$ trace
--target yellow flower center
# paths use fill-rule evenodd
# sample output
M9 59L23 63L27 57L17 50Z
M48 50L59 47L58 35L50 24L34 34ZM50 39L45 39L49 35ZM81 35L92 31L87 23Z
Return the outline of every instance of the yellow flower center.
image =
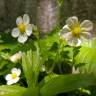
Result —
M14 80L17 76L17 74L16 73L12 73L12 77Z
M80 25L77 25L71 28L72 34L73 36L79 38L80 36L81 29Z
M25 31L26 25L25 27L24 23L22 23L18 25L18 27L21 33L23 34Z

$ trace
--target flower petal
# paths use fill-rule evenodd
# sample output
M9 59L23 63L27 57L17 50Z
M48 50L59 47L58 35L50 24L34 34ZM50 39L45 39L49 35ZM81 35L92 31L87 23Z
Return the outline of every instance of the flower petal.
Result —
M18 18L17 16L16 23L18 25L23 23L23 20L21 16L19 16Z
M28 14L24 14L23 19L23 21L25 25L29 24L30 20L30 19Z
M20 76L21 72L21 70L19 68L16 74L18 75L16 76Z
M12 78L12 76L13 75L9 74L5 76L6 81L7 80L11 80Z
M11 72L17 74L15 75L20 76L21 72L22 71L18 68L17 70L17 68L13 68L11 71Z
M72 33L71 32L69 32L62 35L62 38L65 38L65 40L68 42L69 45L71 45L71 46L77 46L77 44L79 44L80 42L78 42L78 38L76 38L72 36ZM78 45L79 46L79 45Z
M79 38L77 43L76 46L80 46L82 42Z
M27 41L28 37L27 35L19 35L18 40L18 42L23 43L25 43Z
M18 37L20 32L18 28L14 28L12 31L11 35L15 38Z
M16 83L20 80L20 77L15 77L17 78L13 79L13 82Z
M65 33L70 32L70 27L69 29L68 25L66 25L62 28L61 32Z
M71 35L70 29L66 24L62 29L59 34L62 38L66 38L69 37L70 33Z
M91 31L93 28L93 23L89 20L85 20L79 25L81 26L81 30L87 31Z
M13 79L8 81L7 80L7 85L11 85L14 84L14 80Z
M71 32L67 32L69 33L62 33L60 34L61 38L65 39L67 42L69 38L70 40L72 36L70 35L72 35Z
M19 70L17 68L13 68L11 71L13 73L15 73Z
M70 17L66 20L66 24L70 27L70 26L74 26L74 25L78 24L78 18L75 16L71 17Z
M32 33L32 24L28 24L26 27L26 33L29 37Z
M72 46L77 46L78 42L78 38L72 37L68 39L68 44Z
M92 35L90 34L92 33L86 32L82 32L81 31L80 36L85 38L86 39L90 39Z

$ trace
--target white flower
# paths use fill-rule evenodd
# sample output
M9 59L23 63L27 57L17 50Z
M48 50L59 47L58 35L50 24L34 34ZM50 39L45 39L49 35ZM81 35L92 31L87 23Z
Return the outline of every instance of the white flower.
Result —
M61 31L59 35L62 37L60 38L64 38L67 42L68 40L69 45L75 45L79 46L83 40L86 40L91 37L90 31L93 29L93 23L92 22L88 20L84 20L84 21L80 23L78 20L79 19L75 16L71 17L66 20L66 24Z
M27 40L29 35L30 36L32 33L32 24L29 24L30 20L29 16L27 15L29 14L24 14L23 19L20 15L16 20L17 27L13 29L11 35L15 38L19 37L18 38L18 42L23 43L25 43Z
M21 71L22 70L15 68L14 67L11 71L11 74L6 75L5 78L7 82L7 85L11 85L18 82L20 78L19 75L20 77Z
M45 72L46 70L45 65L42 65L40 70L41 72Z
M9 59L11 61L14 63L15 63L19 60L21 59L23 53L20 51L19 52L11 56Z
M79 74L80 72L79 68L75 68L73 65L72 70L72 74Z

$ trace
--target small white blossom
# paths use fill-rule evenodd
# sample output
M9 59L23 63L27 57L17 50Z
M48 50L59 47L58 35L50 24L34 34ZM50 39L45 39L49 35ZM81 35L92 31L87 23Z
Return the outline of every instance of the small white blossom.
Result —
M64 38L67 42L68 40L69 45L74 45L79 46L83 40L86 40L91 37L90 31L93 29L93 23L92 22L88 20L84 20L84 21L80 23L78 20L79 19L75 16L74 16L72 17L71 17L66 20L66 24L60 32L59 34L61 38Z
M79 74L80 72L79 68L75 68L73 65L72 70L72 74Z
M16 20L17 27L13 29L11 35L15 38L19 37L18 38L18 42L23 43L25 43L27 40L29 35L30 36L32 33L32 24L28 24L30 23L30 19L28 15L29 14L24 14L23 19L20 15Z
M23 54L20 50L19 52L11 56L10 56L9 60L14 63L15 63L22 58L22 54Z
M14 67L11 71L11 74L6 75L5 78L7 82L7 85L11 85L18 82L20 78L19 75L20 77L21 71L22 70L15 68Z
M45 65L42 65L40 70L41 72L45 72L46 70Z

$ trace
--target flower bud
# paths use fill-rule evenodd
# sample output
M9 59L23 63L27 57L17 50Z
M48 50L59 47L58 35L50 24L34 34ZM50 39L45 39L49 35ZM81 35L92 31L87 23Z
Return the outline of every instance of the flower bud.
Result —
M11 56L9 59L11 62L15 63L19 60L20 60L22 56L22 52L20 50L19 52Z

